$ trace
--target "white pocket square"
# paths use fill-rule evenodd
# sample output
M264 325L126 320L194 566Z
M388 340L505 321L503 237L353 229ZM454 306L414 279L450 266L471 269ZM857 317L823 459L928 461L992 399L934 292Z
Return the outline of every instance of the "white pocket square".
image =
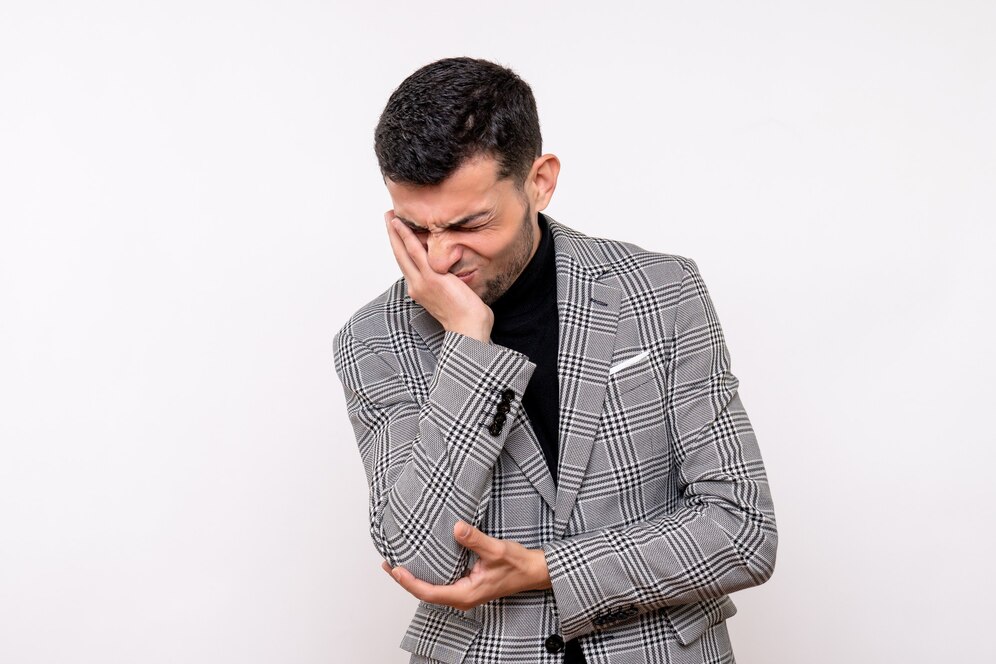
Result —
M648 356L650 352L649 350L645 350L637 355L622 361L613 366L610 367L609 372L610 375L616 372L634 364L639 361Z

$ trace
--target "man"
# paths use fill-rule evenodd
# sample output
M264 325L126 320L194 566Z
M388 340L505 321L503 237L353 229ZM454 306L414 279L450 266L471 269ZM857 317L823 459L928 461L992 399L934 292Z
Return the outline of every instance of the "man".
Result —
M728 593L765 582L775 567L776 531L767 482L754 435L741 403L718 320L694 261L678 256L648 252L631 244L587 236L543 214L556 188L560 164L556 156L543 153L532 90L511 71L487 61L457 58L433 62L414 73L392 94L376 128L375 150L394 208L385 214L387 235L404 278L354 314L335 337L335 362L370 487L371 535L388 571L403 588L422 601L402 642L414 662L631 662L712 663L735 661L724 620L736 612Z

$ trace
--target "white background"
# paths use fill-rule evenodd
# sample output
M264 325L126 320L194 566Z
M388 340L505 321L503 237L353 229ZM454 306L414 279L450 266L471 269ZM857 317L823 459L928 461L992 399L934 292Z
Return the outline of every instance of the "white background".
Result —
M996 2L672 2L663 4L534 2L201 2L6 2L0 10L0 663L78 664L407 662L397 647L415 603L381 571L367 532L365 480L332 362L331 337L351 313L398 278L380 216L390 205L372 151L372 129L391 90L415 68L440 57L465 54L497 60L519 72L535 90L547 149L564 161L559 188L548 213L583 232L695 258L711 291L770 476L780 535L777 570L769 584L735 595L741 612L729 623L740 663L981 662L992 656L994 507L992 338L996 201Z

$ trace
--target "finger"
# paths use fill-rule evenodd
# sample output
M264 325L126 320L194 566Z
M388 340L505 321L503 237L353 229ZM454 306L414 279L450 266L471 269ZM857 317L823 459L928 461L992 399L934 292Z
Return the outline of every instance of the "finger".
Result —
M415 597L426 602L451 606L458 608L476 605L476 594L474 586L469 577L463 577L449 585L434 585L417 578L402 566L394 569L392 575L399 584Z
M454 537L460 544L486 558L493 559L501 556L504 550L503 541L489 536L462 520L455 523L454 530Z
M407 583L410 583L409 579L415 579L415 577L403 567L399 566L394 568L393 569L387 561L382 562L382 569L384 569L392 579L403 586Z
M420 276L420 271L412 259L405 245L402 237L398 233L393 217L386 221L388 235L395 258L405 277L409 281Z
M415 234L409 227L399 220L392 220L390 223L404 243L405 248L413 261L422 274L429 269L427 251Z

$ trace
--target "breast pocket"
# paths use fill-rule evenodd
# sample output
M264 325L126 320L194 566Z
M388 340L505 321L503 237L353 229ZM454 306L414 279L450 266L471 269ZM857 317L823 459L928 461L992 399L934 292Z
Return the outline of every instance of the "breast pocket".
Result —
M608 397L620 400L625 395L640 390L638 394L625 399L631 403L638 403L641 395L651 399L660 399L660 392L657 385L657 373L649 351L645 351L629 359L618 362L610 368L607 387Z
M618 455L617 462L631 468L640 463L658 459L666 453L662 443L665 439L665 411L661 388L662 378L652 356L646 351L631 361L625 360L614 365L609 374L602 426L602 433L610 455ZM642 474L648 469L641 467L638 473Z

